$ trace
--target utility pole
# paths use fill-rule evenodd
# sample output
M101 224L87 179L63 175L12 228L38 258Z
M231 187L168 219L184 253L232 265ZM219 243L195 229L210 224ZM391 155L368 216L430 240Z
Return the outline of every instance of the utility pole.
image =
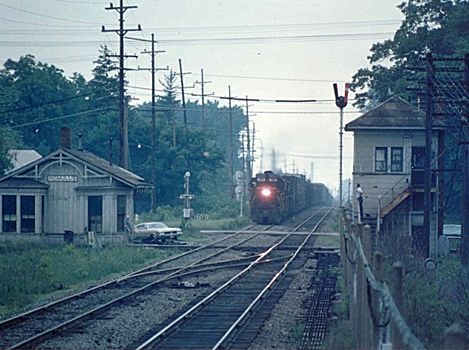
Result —
M246 162L245 151L245 136L243 133L241 136L241 145L242 163L242 170L245 178L247 177L246 170L246 165L245 160Z
M342 168L343 164L343 109L347 106L347 102L349 87L348 83L345 84L345 92L344 96L338 96L338 88L336 83L334 83L333 86L335 97L336 106L340 108L340 115L339 138L339 207L342 207L343 203L343 199L342 180L343 172Z
M129 158L128 153L128 118L124 110L126 106L125 104L124 87L124 57L131 57L124 54L124 37L128 31L141 31L141 26L132 29L128 28L124 28L124 13L129 9L134 9L138 6L123 6L123 0L120 0L120 5L116 8L111 2L110 6L105 8L107 10L116 10L119 15L119 29L107 29L102 25L102 32L114 32L118 34L120 40L119 63L119 165L125 169L128 169L128 162Z
M276 152L274 148L272 148L271 159L271 167L273 172L276 172L277 170L277 156Z
M247 181L249 182L252 176L251 161L251 154L250 134L249 107L249 100L247 95L246 98L246 127L247 147L246 156L247 176L248 180Z
M167 70L170 68L156 68L155 65L156 55L159 53L164 53L164 50L155 50L155 43L156 43L153 32L151 35L151 51L144 50L142 53L151 55L151 68L139 68L139 70L147 70L151 72L152 76L151 80L152 84L152 101L151 114L152 118L151 129L151 177L153 185L154 186L151 195L151 207L154 211L157 207L156 203L157 199L157 189L156 185L157 181L156 166L156 98L156 72L160 70Z
M259 138L260 145L259 149L260 151L259 160L260 158L259 167L259 172L263 173L263 166L264 150L263 143L261 138Z
M204 131L206 126L205 123L205 117L206 119L205 112L205 88L205 84L213 83L210 81L205 81L204 78L204 71L205 70L201 69L201 81L195 81L195 84L200 84L201 86L201 91L202 111L202 128Z
M461 233L460 256L462 265L467 269L469 266L469 124L469 100L467 96L469 92L469 54L466 54L464 58L464 76L466 95L464 102L464 120L465 124L463 130L464 139L463 150L463 196L462 194L463 207L462 228Z
M253 121L252 139L251 156L251 171L253 172L254 167L255 155L255 137L256 133L255 124Z
M431 195L432 179L431 173L432 151L432 124L434 109L433 101L434 89L433 83L435 76L435 72L433 58L431 53L428 53L426 57L426 107L425 130L425 147L424 170L424 206L423 229L424 244L423 251L426 257L436 258L436 237L433 237L431 226L432 194ZM430 250L430 246L434 246L432 250Z
M229 102L229 170L230 178L233 184L234 178L234 169L233 150L234 147L233 142L233 126L232 111L231 90L231 86L228 86ZM231 186L230 191L232 199L234 197L233 186Z
M187 116L185 100L184 80L183 77L184 74L190 74L189 72L185 73L183 73L182 66L182 61L183 60L179 59L180 79L181 84L182 100L183 111L184 123L184 128L187 129Z

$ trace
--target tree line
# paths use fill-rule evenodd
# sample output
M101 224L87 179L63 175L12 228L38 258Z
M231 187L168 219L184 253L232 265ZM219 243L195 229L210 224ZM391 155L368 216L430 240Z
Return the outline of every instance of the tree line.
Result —
M359 69L353 77L351 88L355 93L355 105L363 110L367 110L374 107L392 96L397 95L408 100L416 106L422 108L421 102L425 97L417 96L412 88L419 82L425 82L425 72L411 70L423 66L423 59L427 53L432 53L434 57L444 58L455 58L462 59L469 51L469 2L465 0L444 0L440 1L426 0L409 0L401 3L398 7L404 15L404 19L392 38L372 45L368 59L371 66ZM445 169L456 169L461 163L462 153L459 149L460 145L461 118L454 117L454 109L446 108L439 118L445 125L457 125L457 127L449 128L445 132L446 140ZM444 174L447 185L445 187L446 213L451 221L457 221L461 214L462 171L449 171ZM469 96L469 91L463 87L463 74L452 73L449 67L445 77L448 87L448 93L452 95L451 89L459 89L465 95L466 103ZM456 108L459 114L464 114L462 100Z
M92 78L88 80L80 73L75 73L70 77L66 77L63 70L53 65L37 61L33 55L24 55L17 60L7 59L0 71L0 175L5 173L12 166L7 154L8 149L34 149L44 156L59 147L60 128L69 127L72 131L72 144L77 148L78 134L82 134L82 143L85 150L107 159L111 157L117 162L118 128L118 88L117 63L110 58L111 52L106 46L102 46L92 68ZM186 106L188 125L184 128L181 102L178 98L177 75L170 71L159 84L163 86L163 93L156 100L156 162L158 205L174 205L178 203L178 196L183 190L183 176L186 171L191 171L191 190L196 194L212 191L229 194L231 182L227 168L229 144L229 110L215 102L206 102L204 114L198 101L187 101ZM129 104L129 140L130 170L145 178L150 180L151 134L151 102L134 106ZM233 123L233 155L235 170L242 166L238 154L240 142L237 136L246 126L246 119L241 106L234 106L231 111ZM111 155L109 149L109 139L115 140ZM205 128L202 124L202 113L205 118Z

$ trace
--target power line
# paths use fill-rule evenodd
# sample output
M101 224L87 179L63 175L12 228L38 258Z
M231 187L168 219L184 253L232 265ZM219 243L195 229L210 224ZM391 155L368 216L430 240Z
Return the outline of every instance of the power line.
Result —
M100 2L90 1L92 2L86 2L82 0L54 0L52 1L67 3L76 3L82 5L102 5L102 3Z
M99 25L96 23L76 20L60 17L47 15L23 9L2 3L0 3L0 6L4 7L18 11L46 18L54 19L68 22L77 23L90 24Z
M280 111L258 110L253 111L249 111L253 114L294 114L303 115L324 114L333 114L333 115L337 114L337 111ZM181 107L173 107L157 106L158 111L170 111L172 110L179 111L184 109ZM229 113L229 108L219 108L216 113ZM344 111L344 114L358 114L363 113L360 111ZM200 109L194 108L186 108L187 111L200 111ZM139 111L151 111L151 109L145 108L138 108Z
M91 113L103 111L103 110L114 109L114 107L102 107L104 108L99 108L91 110L76 113L68 115L57 117L40 120L32 122L25 123L17 125L11 126L9 127L13 129L31 125L36 125L41 124L52 121L69 118L77 116L80 116Z
M54 100L42 103L23 107L1 111L0 110L0 114L11 113L22 111L39 107L46 105L54 104L78 98L89 96L95 94L93 93L88 93L86 94L78 95L65 98L56 100ZM104 96L106 97L101 97L93 100L93 101L97 101L97 100L109 98L114 96Z
M384 32L382 33L354 33L332 34L304 35L278 36L268 36L246 37L213 38L203 38L181 39L160 39L159 43L168 45L191 44L224 44L228 43L232 44L269 42L283 42L287 41L294 42L317 41L332 40L353 40L370 39L385 38L395 33L389 32Z
M33 25L40 26L48 27L63 28L69 28L70 30L70 25L58 25L42 23L32 22L17 20L7 18L3 17L0 17L0 20L8 22L23 24ZM96 27L94 24L93 26L89 26L75 27L78 28L94 28Z
M262 43L285 42L309 42L331 40L339 40L343 41L354 40L364 40L386 38L394 33L389 32L383 33L357 33L335 34L305 35L280 36L252 37L209 38L175 39L159 39L158 43L166 45L189 45L193 44L198 45L239 44ZM0 45L6 47L82 47L99 45L102 41L92 40L78 40L74 41L68 40L57 40L53 41L47 40L25 41L10 40L2 40ZM116 44L116 41L109 42Z
M201 26L193 27L195 26L177 27L154 27L150 29L160 32L168 31L173 32L178 32L185 31L193 33L194 31L205 30L209 31L230 30L239 32L239 30L250 30L248 31L263 29L269 29L269 30L281 28L303 28L308 29L308 27L326 26L331 25L335 28L342 26L351 26L374 25L372 26L381 25L401 24L401 21L393 20L374 20L370 21L355 21L333 22L304 23L287 23L283 24L261 25L251 25L243 26L239 25L225 26Z
M249 101L253 102L270 103L313 103L332 102L336 103L334 99L285 99L287 98L279 99L253 98L249 98ZM240 97L213 95L209 95L205 94L204 96L211 98L209 99L228 100L244 101L247 99ZM151 90L150 88L142 87L131 85L127 87L136 89L147 90ZM202 94L193 93L189 93L190 96L197 97L202 97ZM163 90L157 90L155 91L164 92ZM182 93L176 92L178 94ZM157 97L162 97L161 95Z
M267 80L287 81L304 82L321 82L330 83L337 82L337 80L315 79L303 79L291 78L269 77L248 76L242 75L218 74L207 74L208 76L217 77L224 77L231 78L246 79ZM345 80L341 82L346 82Z

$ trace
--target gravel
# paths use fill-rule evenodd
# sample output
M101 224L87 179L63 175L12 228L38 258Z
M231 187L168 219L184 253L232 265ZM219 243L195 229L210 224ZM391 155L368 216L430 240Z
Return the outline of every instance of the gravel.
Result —
M249 348L249 350L280 349L288 350L298 349L302 335L302 326L301 317L304 312L302 308L303 302L308 295L308 288L312 274L312 270L316 264L316 260L312 259L308 259L302 270L290 272L294 274L295 276L290 286L272 311L271 315Z
M65 336L47 341L40 346L41 349L118 349L130 347L144 334L152 330L161 328L163 322L198 299L208 294L217 286L231 278L236 273L235 269L213 270L197 277L188 277L183 281L194 285L194 288L175 288L177 281L166 282L169 288L156 288L139 296L131 302L120 305L103 314L101 318L91 320L75 328ZM296 349L300 343L302 335L302 324L301 317L304 312L302 305L310 292L308 288L316 260L309 258L301 270L289 272L294 274L294 279L288 289L272 311L271 315L252 344L250 349ZM256 251L278 240L283 236L262 234L243 245ZM163 268L186 265L206 256L213 249L208 249L181 258L176 262L171 262L157 268ZM241 250L231 250L206 262L210 262L246 257L246 253ZM322 232L330 231L330 227L335 224L335 219L329 219L324 223ZM234 242L230 239L219 244L228 245ZM287 230L287 228L276 226L275 231ZM222 236L214 234L212 239L217 240Z

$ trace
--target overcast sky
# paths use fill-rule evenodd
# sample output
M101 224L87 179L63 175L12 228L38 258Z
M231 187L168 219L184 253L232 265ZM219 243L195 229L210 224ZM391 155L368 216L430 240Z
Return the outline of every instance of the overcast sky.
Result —
M204 69L205 79L213 82L206 85L206 92L221 96L227 96L230 84L233 96L267 99L318 99L320 102L305 104L284 104L269 102L257 102L250 105L256 130L257 157L254 169L260 169L261 153L263 169L270 169L272 148L281 154L276 158L279 165L291 172L293 163L299 171L311 175L311 162L314 162L314 181L323 182L333 189L337 190L339 165L338 152L339 112L333 101L332 83L337 81L343 94L344 85L360 67L366 67L370 48L373 43L391 38L403 18L397 6L402 0L160 0L124 0L124 5L137 5L137 9L129 9L125 15L125 28L136 28L139 23L143 32L129 32L127 36L150 39L152 32L159 42L157 49L167 51L157 56L158 67L168 66L179 72L178 59L182 59L184 71L193 73L185 76L185 86L200 79L200 69ZM18 59L21 55L32 54L39 60L61 67L69 77L74 71L91 78L92 61L97 58L99 46L105 44L118 52L117 33L101 33L101 25L114 30L118 25L117 11L105 9L111 2L97 0L28 0L14 1L0 0L1 64L8 58ZM128 91L139 103L150 100L150 91L143 89L151 87L150 72L127 72L130 87ZM131 68L150 67L149 55L141 55L141 51L151 47L143 42L126 40L126 54L139 54L138 59L127 59L126 66ZM344 134L344 179L351 176L353 139L352 134ZM360 115L350 104L345 109L345 123ZM200 93L198 85L191 93ZM112 1L117 6L120 0Z

